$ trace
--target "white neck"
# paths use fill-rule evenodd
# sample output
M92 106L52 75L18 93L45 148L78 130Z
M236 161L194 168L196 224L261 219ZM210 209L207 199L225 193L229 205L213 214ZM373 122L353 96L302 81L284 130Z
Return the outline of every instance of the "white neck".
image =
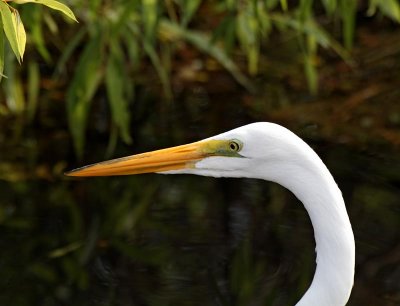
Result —
M296 306L342 306L346 304L349 298L353 283L354 274L355 252L354 236L341 193L329 171L313 151L314 158L308 161L308 166L299 168L296 164L277 165L280 174L271 179L271 177L265 178L277 182L292 191L305 207L310 217L314 230L314 234L316 243L317 265L312 284Z

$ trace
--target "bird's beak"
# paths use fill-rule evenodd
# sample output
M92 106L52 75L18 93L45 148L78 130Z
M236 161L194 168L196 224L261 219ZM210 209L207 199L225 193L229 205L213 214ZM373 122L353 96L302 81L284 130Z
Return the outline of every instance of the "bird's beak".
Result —
M155 151L139 154L93 164L67 172L67 176L85 177L92 176L107 176L126 175L167 171L194 168L196 162L205 158L213 155L214 149L218 144L219 140L207 140Z

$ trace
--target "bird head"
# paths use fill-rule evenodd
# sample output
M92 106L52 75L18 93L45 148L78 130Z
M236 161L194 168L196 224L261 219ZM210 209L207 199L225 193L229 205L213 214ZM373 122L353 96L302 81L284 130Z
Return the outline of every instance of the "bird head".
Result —
M265 178L265 172L258 174L256 170L263 168L269 164L273 165L283 159L290 159L290 146L294 143L287 138L295 137L295 143L300 139L288 130L276 124L261 122L251 124L193 143L120 158L102 162L76 169L66 173L66 175L83 177L92 176L105 176L130 175L144 173L183 174L192 174L217 177L254 177Z

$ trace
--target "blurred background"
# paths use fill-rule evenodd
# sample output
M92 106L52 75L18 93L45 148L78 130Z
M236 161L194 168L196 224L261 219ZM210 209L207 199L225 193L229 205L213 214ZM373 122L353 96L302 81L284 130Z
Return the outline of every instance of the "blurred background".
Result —
M398 0L327 0L321 1L235 0L134 0L62 0L72 9L79 23L50 8L36 4L7 2L17 9L27 34L27 44L23 61L19 64L7 42L4 51L4 74L0 86L0 305L180 305L294 305L310 285L315 267L315 257L312 227L303 206L290 192L275 184L247 179L219 179L189 176L163 176L154 174L126 177L71 179L64 176L64 171L90 163L198 140L254 121L271 121L288 127L310 144L327 164L343 193L355 234L357 252L355 285L348 305L400 305L400 5Z

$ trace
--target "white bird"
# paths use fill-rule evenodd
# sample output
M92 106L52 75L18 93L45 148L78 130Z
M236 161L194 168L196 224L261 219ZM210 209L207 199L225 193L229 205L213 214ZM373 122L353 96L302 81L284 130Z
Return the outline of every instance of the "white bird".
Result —
M189 144L121 158L87 166L65 173L70 176L100 176L125 175L154 172L166 174L192 174L216 177L241 177L261 179L278 183L291 191L302 202L310 217L313 226L316 245L316 269L311 285L296 306L344 306L349 298L353 284L355 260L355 245L352 229L341 192L328 169L317 155L303 140L287 129L277 124L260 122L240 127L210 138Z

